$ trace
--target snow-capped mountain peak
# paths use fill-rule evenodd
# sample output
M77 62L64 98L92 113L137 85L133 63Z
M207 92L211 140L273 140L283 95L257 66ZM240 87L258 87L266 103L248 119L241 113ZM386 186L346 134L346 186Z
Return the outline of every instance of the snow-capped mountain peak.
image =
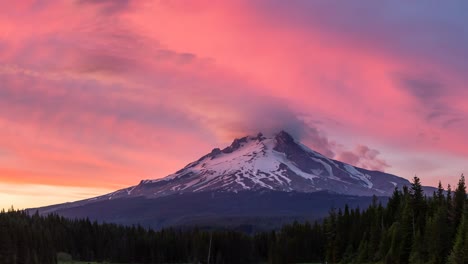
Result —
M370 171L328 158L298 142L288 132L282 131L270 137L260 133L255 136L248 136L234 140L231 145L223 149L216 148L206 155L173 174L161 179L141 181L139 185L115 192L104 197L108 199L124 196L135 196L158 197L179 193L213 191L233 192L266 190L290 192L312 192L324 190L339 193L355 195L391 195L394 188L409 184L408 180L392 175L376 171Z

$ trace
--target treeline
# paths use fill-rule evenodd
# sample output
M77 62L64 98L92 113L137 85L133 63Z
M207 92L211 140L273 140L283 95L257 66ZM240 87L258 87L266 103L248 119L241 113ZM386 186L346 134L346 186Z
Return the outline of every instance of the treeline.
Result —
M463 174L454 193L449 185L446 192L439 183L438 190L429 197L425 196L419 178L415 177L410 187L404 187L402 191L396 189L385 207L375 202L367 209L362 212L358 209L352 210L346 209L331 212L328 218L324 219L323 226L326 238L325 259L330 263L450 263L457 264L468 263L468 210L465 180Z
M241 232L222 230L215 231L166 229L159 231L148 230L140 226L126 227L113 224L100 224L86 220L70 220L56 215L42 216L35 214L30 216L24 212L12 210L0 212L0 263L5 264L25 263L30 264L45 264L57 262L57 252L64 252L59 255L70 255L74 260L123 263L219 263L297 263L312 262L349 263L468 263L468 210L465 181L463 174L456 189L444 191L440 183L438 190L430 198L424 194L419 180L416 176L411 186L395 191L385 207L378 203L376 197L370 207L364 210L344 208L330 211L330 215L322 221L314 223L295 223L285 226L280 230L249 235Z
M24 212L12 210L0 213L0 264L7 264L23 263L28 264L42 264L57 263L57 252L61 255L70 255L74 260L119 263L195 263L208 261L208 254L210 250L210 263L251 263L264 258L255 255L254 242L252 237L241 232L229 231L219 231L209 232L196 229L186 230L165 229L157 232L138 226L129 227L112 224L100 224L86 220L71 220L55 215L51 215L44 217L37 214L30 216Z

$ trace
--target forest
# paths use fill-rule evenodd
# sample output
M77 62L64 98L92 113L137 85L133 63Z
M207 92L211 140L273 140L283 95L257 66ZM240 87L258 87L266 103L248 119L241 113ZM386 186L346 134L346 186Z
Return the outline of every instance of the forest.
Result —
M468 263L468 210L465 180L463 174L454 190L450 186L445 190L440 183L437 191L431 194L424 194L419 177L414 177L412 184L400 190L396 189L384 207L375 196L373 202L367 209L354 208L332 209L327 217L313 223L308 222L285 225L281 229L251 234L229 230L176 229L150 230L140 226L121 226L113 224L92 222L88 219L68 219L55 215L41 216L37 214L29 215L25 212L12 209L0 212L0 264L42 264L57 263L57 256L69 256L75 260L120 263L323 263L448 263L456 264Z

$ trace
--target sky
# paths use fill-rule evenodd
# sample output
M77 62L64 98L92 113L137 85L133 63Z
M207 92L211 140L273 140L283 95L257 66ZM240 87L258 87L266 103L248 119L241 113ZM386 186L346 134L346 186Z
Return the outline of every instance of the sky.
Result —
M262 132L267 134L285 130L313 149L329 157L369 169L385 171L410 179L417 174L425 185L456 184L461 174L468 171L468 28L468 1L338 0L199 1L89 0L17 0L0 9L0 208L27 208L93 197L136 184L143 179L157 179L172 173L217 147L226 147L235 138Z

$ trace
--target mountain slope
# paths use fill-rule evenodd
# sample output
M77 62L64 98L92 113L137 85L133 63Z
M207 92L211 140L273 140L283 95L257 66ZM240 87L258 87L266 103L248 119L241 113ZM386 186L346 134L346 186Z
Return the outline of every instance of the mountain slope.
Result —
M267 190L291 192L313 192L325 190L343 194L367 196L375 195L382 196L390 196L396 186L400 188L404 185L409 185L409 181L403 178L377 171L370 171L328 158L294 140L288 133L282 131L276 135L268 138L260 134L235 140L230 146L222 150L216 148L205 156L173 174L161 179L141 181L139 185L128 188L109 194L97 199L112 199L124 197L135 197L142 196L153 198L179 193L222 191L230 192Z
M156 198L136 197L121 198L88 202L82 204L72 203L38 209L41 214L55 213L68 218L88 218L93 221L106 222L128 225L138 224L156 229L167 227L174 227L194 226L214 228L238 228L244 226L248 226L256 230L266 230L280 227L295 220L300 221L308 220L312 221L327 216L331 208L343 208L346 204L351 208L365 208L372 203L372 197L364 196L353 196L336 194L324 191L308 193L269 191L265 190L257 192L249 191L235 192L199 192L170 195ZM385 204L387 197L379 197L379 201ZM37 209L31 209L30 213L35 213Z
M85 200L39 208L41 214L55 213L68 217L89 217L94 220L128 224L138 223L158 228L170 225L184 225L190 223L206 224L222 221L219 219L242 219L241 223L252 223L252 219L269 219L268 223L291 218L297 219L324 217L331 207L341 207L345 204L364 207L371 203L373 194L380 197L390 196L395 188L411 184L406 179L378 171L370 171L328 158L310 149L293 139L291 135L283 131L271 137L266 137L262 134L237 139L229 146L223 149L214 149L206 155L173 174L161 179L141 181L138 185L127 188L105 195ZM427 188L430 194L435 189ZM32 213L38 209L30 209ZM380 198L384 203L386 198Z

